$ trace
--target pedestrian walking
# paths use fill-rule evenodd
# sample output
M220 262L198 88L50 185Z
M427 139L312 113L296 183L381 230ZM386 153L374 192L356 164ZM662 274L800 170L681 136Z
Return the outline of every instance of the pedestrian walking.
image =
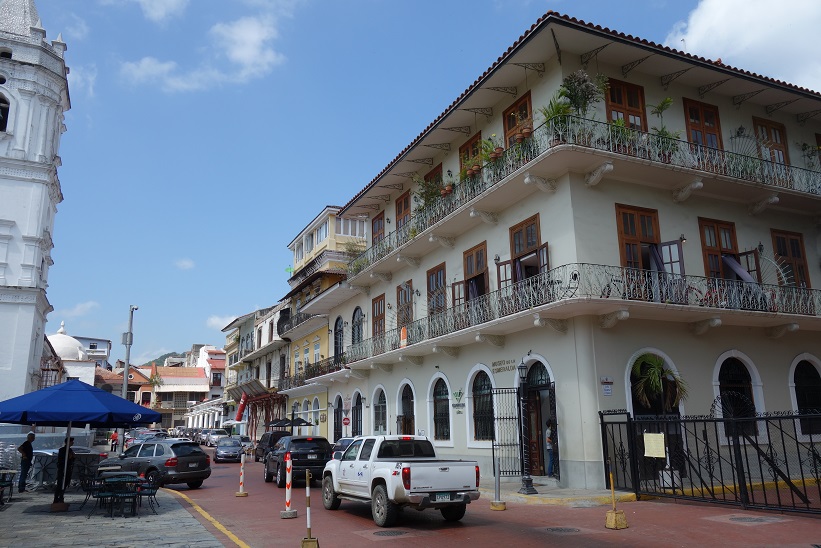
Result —
M547 473L549 477L554 477L553 439L554 433L554 429L550 420L546 421L545 440L545 447L547 455Z
M110 451L112 452L116 452L118 447L118 433L115 429L115 431L113 431L110 437Z
M18 492L22 493L26 491L26 482L33 459L33 447L32 443L35 439L35 433L31 430L27 435L27 439L17 449L21 454L21 467L18 482Z

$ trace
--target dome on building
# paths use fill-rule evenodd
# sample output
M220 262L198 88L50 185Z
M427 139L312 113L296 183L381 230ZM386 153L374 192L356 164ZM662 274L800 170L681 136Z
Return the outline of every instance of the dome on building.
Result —
M83 361L88 360L88 356L82 344L76 339L66 334L64 322L61 322L61 326L57 333L47 337L56 353L62 360L77 361Z

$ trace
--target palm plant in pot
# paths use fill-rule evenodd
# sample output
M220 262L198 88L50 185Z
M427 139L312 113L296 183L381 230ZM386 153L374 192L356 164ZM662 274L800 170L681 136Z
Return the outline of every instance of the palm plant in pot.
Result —
M670 132L663 123L663 113L672 106L672 98L666 97L656 105L649 105L651 108L651 113L659 118L659 127L653 127L652 129L657 139L658 150L662 161L667 163L671 162L672 156L678 146L676 142L680 139L681 131Z
M592 138L592 129L586 125L589 109L603 100L608 86L608 78L601 73L592 78L586 71L580 69L565 77L562 84L564 93L576 115L581 118L580 126L575 133L577 143L589 145Z
M551 147L562 142L566 142L569 124L568 118L573 112L573 108L566 94L565 88L559 88L554 94L547 105L541 106L538 110L540 114L544 119L544 123L549 125L551 137Z

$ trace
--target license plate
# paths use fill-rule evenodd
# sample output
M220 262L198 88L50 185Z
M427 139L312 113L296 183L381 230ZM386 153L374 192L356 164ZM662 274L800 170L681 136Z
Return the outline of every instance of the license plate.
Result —
M450 493L436 493L436 494L435 498L436 502L447 502L451 500L451 496Z
M307 457L309 459L317 459L318 457L318 455L314 454L308 454Z
M198 463L189 463L189 468L196 468L198 467Z

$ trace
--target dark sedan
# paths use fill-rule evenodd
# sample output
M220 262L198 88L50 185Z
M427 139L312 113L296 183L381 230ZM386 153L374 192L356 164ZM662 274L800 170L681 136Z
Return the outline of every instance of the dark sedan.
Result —
M222 438L218 440L215 451L214 462L223 462L227 461L240 462L242 453L244 452L244 447L238 438Z

